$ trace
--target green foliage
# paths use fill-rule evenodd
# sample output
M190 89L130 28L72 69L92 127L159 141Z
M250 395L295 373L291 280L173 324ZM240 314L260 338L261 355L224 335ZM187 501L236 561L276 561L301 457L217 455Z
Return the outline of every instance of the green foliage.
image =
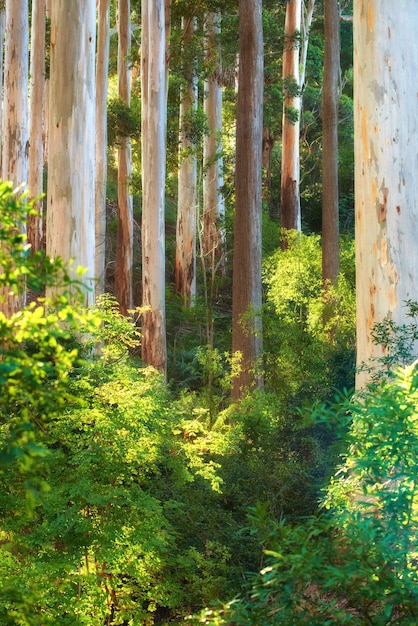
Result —
M323 503L324 512L294 525L270 520L265 507L255 507L250 516L251 526L267 546L265 566L252 582L245 598L234 601L216 611L205 611L195 622L210 624L340 624L411 625L417 622L418 577L416 548L418 525L417 488L416 484L418 449L417 409L418 405L418 373L415 365L396 372L394 380L386 381L364 393L360 399L341 398L335 406L318 408L313 417L334 427L337 420L352 421L347 440L348 450L344 463L331 482Z
M107 116L108 142L109 146L113 146L117 145L119 138L123 138L130 137L139 140L140 134L140 122L141 118L140 111L140 101L138 97L132 96L130 108L119 98L113 98L108 101Z
M289 235L289 248L284 251L279 250L264 262L264 280L267 285L265 323L265 346L266 380L269 386L277 392L279 396L299 405L308 399L327 396L333 387L341 388L353 385L355 314L354 281L354 251L353 242L342 239L341 272L337 287L328 289L326 299L322 288L320 238L316 235L307 236L293 233ZM327 311L332 301L332 312Z

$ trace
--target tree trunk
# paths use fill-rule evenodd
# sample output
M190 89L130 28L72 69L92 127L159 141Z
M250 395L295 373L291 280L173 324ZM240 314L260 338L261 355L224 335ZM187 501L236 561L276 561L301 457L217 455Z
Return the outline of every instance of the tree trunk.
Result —
M115 295L119 303L121 313L126 315L128 311L133 308L133 215L132 198L129 189L132 167L131 142L130 137L120 137L118 152L118 218L116 248L115 287ZM118 0L118 91L119 97L126 106L130 107L130 71L127 57L129 53L131 37L130 30L130 0Z
M261 292L261 223L262 201L263 59L262 0L239 0L239 71L236 138L236 196L234 229L232 350L234 355L241 354L241 370L233 380L232 398L236 400L243 396L249 389L262 386L262 377L260 363L262 349Z
M415 96L414 85L418 71L418 42L416 28L418 21L418 3L414 0L405 0L400 7L395 8L391 0L358 0L354 5L354 80L355 146L355 188L357 295L357 365L383 355L382 347L373 343L371 333L375 323L390 320L400 325L408 323L404 303L408 300L416 301L418 292L418 176L416 143L414 139L418 132L418 110L414 102ZM367 372L358 373L356 384L359 389L367 380Z
M324 288L337 282L340 268L339 247L339 197L338 174L338 122L339 100L340 58L339 13L338 0L324 0L324 13L325 45L322 94L322 236L322 275Z
M105 290L105 263L106 241L106 193L107 171L107 108L108 74L110 38L109 20L110 0L99 0L98 33L96 64L96 128L95 161L96 172L95 187L95 276L96 280L95 291L96 295L103 294Z
M53 0L51 8L51 58L50 83L48 179L47 214L47 253L52 257L61 256L65 262L74 259L73 272L75 278L78 265L88 269L83 281L90 290L86 292L86 304L92 303L94 296L92 278L94 271L94 200L95 108L95 86L94 73L96 14L94 0Z
M45 13L46 9L45 0L32 0L31 50L30 55L30 101L29 150L29 164L28 187L32 198L39 197L43 192L44 141L45 86ZM35 205L39 215L32 215L28 217L28 241L31 245L32 251L40 251L43 247L43 208L44 202L41 198Z
M196 146L191 137L188 122L197 109L197 77L195 67L196 63L194 59L185 62L184 77L185 85L182 91L180 105L179 122L180 126L178 188L178 205L176 237L175 278L175 290L183 299L187 307L193 303L196 293L196 221L197 205L197 163ZM186 26L186 21L183 17L182 23L185 30L184 44L189 46L195 32L195 22L194 17Z
M204 84L204 110L207 117L209 132L204 138L203 153L203 167L204 171L203 188L203 234L202 238L203 252L206 267L208 260L213 275L217 262L222 260L224 253L224 237L221 223L224 217L225 211L224 200L222 191L223 183L222 138L222 96L220 46L217 40L221 32L220 23L221 17L219 13L206 13L207 40L206 61L213 65L213 71Z
M164 222L165 208L165 181L166 163L165 158L166 136L166 49L165 26L165 0L142 0L142 90L142 184L143 188L142 213L142 287L144 312L142 318L142 358L145 363L153 366L165 374L167 366L165 303L165 226Z
M3 108L4 86L3 88L4 83L3 79L4 75L4 42L6 21L6 17L5 0L0 4L0 128L2 131L0 134L0 171L2 171L2 156L3 134Z
M28 51L29 45L28 5L27 0L7 0L6 5L6 19L3 108L2 179L12 181L14 188L22 184L26 189L28 178L28 156L29 140L28 117ZM10 295L8 290L3 294L4 300L0 302L0 310L9 317L24 305L26 297L25 293L21 293L17 296ZM26 225L20 224L20 232L26 232Z
M301 230L300 198L299 191L300 169L299 144L300 120L300 92L299 57L302 6L302 0L289 0L286 7L285 28L285 43L283 55L283 108L282 141L281 185L280 208L280 223L282 229L291 230ZM286 242L285 236L282 243L285 248Z

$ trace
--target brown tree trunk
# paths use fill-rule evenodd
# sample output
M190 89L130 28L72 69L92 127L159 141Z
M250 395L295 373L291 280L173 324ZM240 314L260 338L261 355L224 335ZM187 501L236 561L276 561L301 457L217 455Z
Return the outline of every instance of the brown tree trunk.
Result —
M142 287L144 312L142 318L142 358L145 364L151 365L166 375L167 361L165 303L165 181L166 165L165 158L166 136L166 84L166 53L165 4L164 0L142 0L142 70L141 74L142 86L141 92L142 102L142 184L143 188L142 221Z
M263 382L260 364L262 350L261 291L261 223L262 201L262 143L263 91L263 61L262 4L261 0L239 0L239 71L236 136L236 195L234 229L233 288L233 312L232 347L233 355L241 355L241 370L233 380L232 399L237 400L254 387L262 387Z
M340 268L339 239L339 197L338 174L338 120L339 98L340 58L339 16L338 0L324 0L324 11L325 45L322 96L322 242L322 275L324 288L337 282Z
M45 13L46 9L45 0L32 0L32 18L30 64L30 96L29 157L29 168L28 185L31 198L39 197L43 191L44 141L45 88ZM31 245L32 251L40 251L43 247L43 208L44 202L41 198L35 205L39 215L29 215L28 220L28 241Z
M131 161L131 141L129 137L120 137L118 152L118 216L116 246L115 277L114 291L122 314L126 315L133 306L133 214L132 197L129 190L132 166ZM118 95L126 106L130 107L130 71L127 57L129 53L131 37L130 30L130 0L118 0Z

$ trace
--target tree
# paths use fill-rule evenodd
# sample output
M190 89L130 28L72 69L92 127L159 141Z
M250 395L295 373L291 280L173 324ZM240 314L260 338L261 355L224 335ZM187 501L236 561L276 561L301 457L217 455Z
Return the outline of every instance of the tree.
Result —
M103 293L105 288L106 208L107 155L107 107L110 36L109 22L110 0L99 0L96 66L96 128L95 161L96 172L95 185L95 263L96 295Z
M167 99L166 76L166 26L165 22L166 8L164 0L142 0L142 70L141 74L142 86L141 92L142 102L142 281L143 312L142 317L142 358L145 363L153 366L162 372L166 372L167 362L165 301L165 233L164 229L165 199L165 179L166 167L165 163Z
M339 8L338 0L324 0L324 18L325 40L322 97L322 224L322 274L324 287L337 281L340 267L339 256L339 196L338 173L338 123L339 101L340 65Z
M198 104L196 61L192 54L188 53L184 62L184 84L181 96L179 118L180 126L178 188L178 207L176 233L175 282L176 293L182 296L185 304L190 306L196 294L196 250L197 176L197 158L195 142L191 132L194 117ZM183 41L185 46L192 44L195 30L195 18L191 17L187 21L184 17L181 24L185 34Z
M38 198L43 192L44 141L45 86L45 34L46 30L45 19L45 0L32 0L31 44L30 55L30 91L29 142L28 165L29 169L28 180L29 191L32 198ZM29 215L27 224L28 242L31 246L32 251L40 250L43 245L43 200L39 200L35 205L39 215Z
M209 261L212 275L215 271L215 262L221 260L224 253L224 246L221 222L225 212L222 188L224 183L223 176L222 143L222 86L221 47L219 43L221 17L219 13L208 12L206 16L206 61L210 67L210 73L204 84L204 110L207 117L208 131L204 138L203 155L203 167L204 171L203 188L203 229L202 242L204 258Z
M280 214L280 224L283 229L292 230L301 230L300 198L299 191L300 168L299 147L300 112L300 75L299 58L302 6L302 0L288 0L286 7L285 30L285 42L283 54L283 96L282 151L281 177Z
M416 35L416 25L418 21L418 4L413 0L405 0L401 10L394 10L391 0L362 0L354 4L354 101L355 123L355 195L356 235L357 329L357 365L382 356L382 348L373 342L373 328L377 322L388 320L400 325L406 322L405 300L417 300L418 286L417 259L418 213L418 171L416 165L416 146L412 139L418 131L418 108L411 105L411 99L415 97L412 89L418 69L418 41ZM356 385L361 388L367 379L367 373L362 372L357 375Z
M262 144L263 84L263 38L261 10L262 6L261 0L239 0L239 71L236 138L236 171L235 184L236 190L234 232L233 281L233 308L232 348L233 354L241 354L241 366L239 374L234 377L232 395L235 400L244 395L249 388L262 386L262 378L259 361L262 348L261 299L261 222L262 200Z
M121 312L126 315L133 306L133 212L132 197L129 190L132 166L132 154L130 137L119 137L118 160L118 219L116 249L115 288L115 294L120 306ZM130 106L130 71L128 57L131 39L130 26L130 0L119 0L118 7L118 94L121 101L128 107Z
M3 93L4 59L4 42L6 19L6 9L5 0L0 1L0 101L3 102ZM3 111L1 105L0 110L0 129L3 129ZM2 146L3 141L3 137L1 135L0 140L0 172L1 170Z
M28 144L29 140L28 117L28 44L29 40L28 9L27 0L7 0L6 5L6 28L4 70L4 77L2 145L2 177L4 181L10 180L15 187L27 184L28 176ZM1 308L6 315L10 315L24 305L25 297L24 291L16 297L7 291L2 294ZM26 232L26 224L22 223L20 227L22 232Z
M69 3L65 0L54 0L51 7L51 53L49 121L48 183L47 206L47 253L53 258L60 256L66 261L74 260L74 274L78 265L88 269L86 285L91 288L94 269L94 182L95 102L94 60L95 54L96 9L94 0L73 0ZM92 289L86 293L86 301L90 303L94 296Z

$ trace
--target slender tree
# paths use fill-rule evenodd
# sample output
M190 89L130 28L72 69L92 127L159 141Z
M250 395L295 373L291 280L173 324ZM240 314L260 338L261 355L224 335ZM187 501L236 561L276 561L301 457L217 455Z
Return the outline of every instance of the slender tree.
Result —
M417 153L414 138L418 132L418 108L410 105L416 96L413 86L418 72L418 39L415 31L418 20L418 3L414 0L406 0L395 10L392 0L358 0L354 5L354 99L355 127L355 189L357 296L357 365L383 355L384 349L373 342L372 331L375 324L387 320L401 325L408 322L404 301L417 300L418 286L418 251L416 243L418 238L418 180ZM367 379L367 373L358 373L356 384L360 388Z
M220 13L206 13L206 62L212 70L204 83L204 110L207 117L208 133L204 138L203 153L203 167L204 171L203 186L203 231L202 242L205 265L208 263L213 276L216 264L222 259L224 254L223 230L221 224L225 211L224 201L222 189L224 183L223 174L222 145L222 103L223 99L222 84L221 50L219 40L221 29L221 18Z
M95 187L95 263L96 295L102 294L105 289L106 217L106 193L107 171L107 110L108 74L110 39L109 17L110 9L110 0L99 0L98 9L98 24L96 66L96 128L95 161L96 172Z
M118 152L118 218L116 248L115 286L115 294L120 306L121 312L126 315L133 306L133 212L132 197L129 189L132 167L132 156L131 141L129 137L120 137ZM128 57L131 39L130 26L130 0L118 0L118 93L121 100L126 106L130 107L130 89L131 83Z
M239 0L239 69L236 138L236 175L235 179L236 195L234 229L232 354L241 354L241 368L238 375L234 377L232 396L235 401L251 388L262 385L262 376L259 362L262 350L261 297L261 221L262 197L263 60L262 0Z
M36 199L43 193L44 143L45 86L45 42L46 24L45 15L46 9L45 0L32 0L31 42L30 53L30 93L29 138L28 184L31 197ZM28 219L28 240L33 251L39 251L43 246L43 202L41 198L35 205L39 215L31 215Z
M85 283L90 289L86 294L86 303L92 302L94 295L92 280L94 269L94 202L95 108L95 77L94 73L96 18L95 0L53 0L51 7L51 56L50 79L48 176L47 213L47 252L52 257L60 256L66 261L74 260L74 272L79 265L87 269Z
M144 312L142 318L142 357L144 362L165 373L167 366L165 301L165 247L164 214L166 161L165 163L167 99L166 58L166 25L165 21L167 4L164 0L142 0L142 70L141 74L142 86L141 92L142 104L142 258L142 292Z
M322 254L322 275L325 289L330 284L336 283L340 269L339 248L339 196L338 173L338 128L340 61L340 38L339 33L340 21L338 0L324 0L324 18L325 40L322 97Z
M4 102L3 101L3 86L4 64L4 43L6 20L6 0L0 0L0 103ZM0 106L0 127L3 133L3 108L4 107ZM0 141L0 170L1 172L2 150L3 138L1 132Z
M179 118L180 127L179 140L178 205L176 233L175 280L175 291L182 296L185 304L190 306L196 294L196 252L197 176L197 161L196 146L190 134L190 123L198 105L197 76L196 61L193 55L187 54L184 69L184 84L181 96ZM185 46L191 46L195 30L195 18L187 19L183 18L182 25L185 33L183 41Z
M299 140L300 124L300 91L301 87L300 80L300 42L302 7L302 0L289 0L286 6L285 29L285 42L283 54L283 107L282 140L281 184L280 207L280 220L281 228L288 230L292 229L301 231L301 221L299 187L300 173Z

